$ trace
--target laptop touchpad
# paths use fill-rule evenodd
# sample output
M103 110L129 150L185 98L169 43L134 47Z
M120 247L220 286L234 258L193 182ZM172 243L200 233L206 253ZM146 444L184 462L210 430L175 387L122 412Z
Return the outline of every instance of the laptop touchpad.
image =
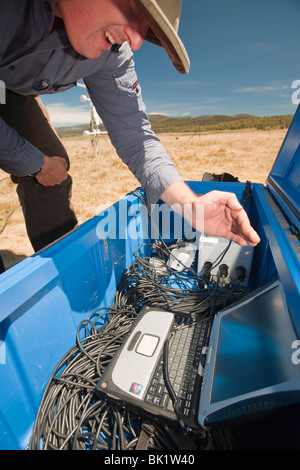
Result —
M143 355L150 357L154 354L155 351L159 341L159 337L154 335L144 334L138 344L136 350L137 353Z

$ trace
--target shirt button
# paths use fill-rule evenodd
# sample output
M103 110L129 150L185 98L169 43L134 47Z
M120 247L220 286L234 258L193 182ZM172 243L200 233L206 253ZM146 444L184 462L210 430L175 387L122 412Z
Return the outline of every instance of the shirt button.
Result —
M9 66L9 70L12 71L16 70L15 69L15 66L11 65L13 66Z
M33 85L33 89L37 91L41 91L47 89L49 87L50 83L50 81L48 80L41 80L39 81Z

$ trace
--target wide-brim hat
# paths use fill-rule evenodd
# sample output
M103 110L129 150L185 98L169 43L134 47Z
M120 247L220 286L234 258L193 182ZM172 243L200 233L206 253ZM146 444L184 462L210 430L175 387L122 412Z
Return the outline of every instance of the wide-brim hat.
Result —
M166 51L176 69L181 73L184 74L188 73L190 66L189 58L186 50L178 34L179 24L182 6L182 0L137 0L145 17L149 24L149 29L145 38L149 42L162 46Z

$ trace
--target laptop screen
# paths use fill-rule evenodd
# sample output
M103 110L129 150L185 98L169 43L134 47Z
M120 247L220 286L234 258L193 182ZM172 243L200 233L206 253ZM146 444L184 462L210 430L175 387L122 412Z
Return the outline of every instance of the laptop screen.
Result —
M299 369L293 363L291 359L292 352L291 345L291 327L288 321L279 285L278 285L256 297L249 302L235 309L223 316L221 320L220 331L211 398L212 403L267 387L299 377Z
M295 396L294 392L300 389L300 367L292 362L292 344L296 337L291 322L282 286L278 280L238 304L221 311L215 318L211 334L210 346L211 350L209 359L206 364L200 401L199 416L200 423L223 419L226 414L234 413L251 413L252 406L262 402L270 407L277 406L276 393L285 393L285 398L289 399L288 394Z

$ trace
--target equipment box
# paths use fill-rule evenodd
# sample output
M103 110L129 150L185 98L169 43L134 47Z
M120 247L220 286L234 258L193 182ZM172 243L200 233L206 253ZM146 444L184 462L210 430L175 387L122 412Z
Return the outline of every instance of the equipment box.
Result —
M46 385L60 360L75 343L78 325L95 310L110 306L125 269L134 261L135 254L141 245L144 253L150 256L153 252L153 240L160 239L149 230L148 219L145 214L141 191L137 191L82 225L70 234L47 248L23 261L0 276L0 449L24 449L28 447L33 427ZM249 252L230 255L226 262L231 271L229 283L234 283L234 268L242 266L244 270L241 285L250 292L276 280L280 282L286 307L287 321L292 329L290 342L285 339L285 358L277 357L278 370L287 377L277 379L288 384L286 389L280 389L279 395L285 397L283 410L292 409L285 420L285 410L277 427L284 430L284 434L300 435L298 417L300 398L300 352L300 299L300 243L299 239L300 221L300 113L298 109L265 185L234 182L188 182L196 193L203 194L215 189L234 192L242 204L245 196L249 197L246 209L253 226L260 236L262 242ZM178 256L183 263L189 263L200 274L205 263L221 253L223 240L215 240L197 235L191 241L193 252L181 248L174 257L175 267ZM174 228L165 227L162 219L159 229L165 244L171 244L178 239ZM281 406L281 400L277 402L275 390L270 407L272 412ZM276 305L265 305L268 318L272 318ZM278 338L274 337L265 348L276 348ZM270 360L271 352L266 350L266 360ZM252 429L245 421L242 429ZM256 437L261 433L256 423ZM263 353L258 360L264 361Z

